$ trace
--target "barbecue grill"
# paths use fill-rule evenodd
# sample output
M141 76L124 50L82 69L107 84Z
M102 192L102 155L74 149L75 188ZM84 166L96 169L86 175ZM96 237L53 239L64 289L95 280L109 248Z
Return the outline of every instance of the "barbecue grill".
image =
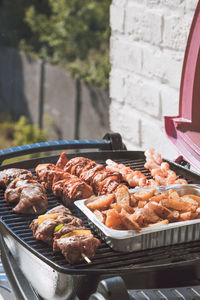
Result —
M22 300L42 299L55 300L78 299L82 300L89 299L177 299L200 299L200 239L192 242L137 251L129 253L114 251L103 241L92 260L92 265L83 261L71 266L60 253L53 254L51 247L35 239L29 225L34 216L24 215L18 215L12 212L11 206L5 202L2 189L0 191L0 205L1 257L5 271L16 298ZM165 118L166 131L169 137L184 157L178 157L176 162L166 160L169 164L171 169L176 172L178 176L183 177L190 183L200 184L200 174L187 168L191 164L197 168L199 167L199 122L198 115L200 103L198 99L200 88L199 84L200 72L198 68L199 62L200 28L200 2L197 7L191 28L185 55L181 84L179 116ZM143 151L128 151L122 141L121 136L117 133L112 134L106 134L102 140L81 140L48 142L22 146L0 151L0 162L10 158L33 153L65 150L69 159L78 156L87 157L99 163L105 164L107 158L139 170L150 179L150 172L144 168L145 158ZM0 166L0 170L13 167L27 169L35 173L35 167L40 163L55 163L60 155L51 154L37 158ZM90 227L88 220L75 205L71 210L74 215L82 219L85 226ZM52 193L48 192L49 209L61 202ZM96 232L92 233L97 236Z
M31 289L27 288L23 294L20 289L27 286L23 283L22 276L18 279L18 274L12 266L12 256L15 262L20 268L25 276L24 280L28 279L31 284L34 297L38 297L36 292L42 297L46 299L72 299L76 296L80 299L88 299L89 295L95 291L100 280L115 276L119 276L125 281L127 288L138 289L184 286L190 282L197 285L200 274L200 270L198 262L200 262L200 241L190 243L152 249L130 253L117 252L108 247L103 241L95 256L92 260L92 264L88 265L84 261L72 266L68 264L61 254L53 254L52 249L45 244L34 239L29 225L34 216L22 215L18 215L12 212L10 205L5 202L2 190L0 194L1 234L2 260L10 283L17 292L18 299L30 299L30 293ZM106 159L111 158L119 163L123 163L135 169L140 169L147 177L151 177L149 171L144 168L145 159L143 151L126 151L119 134L107 134L103 140L85 140L53 142L29 145L1 151L1 160L16 156L34 152L63 149L67 150L73 148L78 149L89 148L100 149L95 151L68 153L68 158L79 156L84 156L103 164L105 164ZM56 163L58 156L53 155L10 164L0 167L0 170L13 167L19 167L31 170L34 174L34 169L38 164L47 162ZM178 175L187 179L189 183L195 183L200 184L200 175L178 164L168 161L171 167ZM88 219L75 206L71 209L73 214L77 216L83 220L85 226L89 227ZM55 207L60 201L52 194L48 193L49 208ZM8 246L9 252L5 251ZM21 282L19 288L18 283Z

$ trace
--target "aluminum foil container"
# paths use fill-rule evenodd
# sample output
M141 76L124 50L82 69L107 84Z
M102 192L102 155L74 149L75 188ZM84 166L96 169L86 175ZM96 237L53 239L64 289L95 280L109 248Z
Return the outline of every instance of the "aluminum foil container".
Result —
M86 205L93 200L87 199L75 201L75 204L87 217L89 221L90 225L105 242L112 248L117 251L128 252L149 249L157 247L167 246L182 243L190 242L195 241L200 239L200 219L196 219L192 220L176 222L164 225L145 228L142 228L140 232L137 232L133 230L117 230L111 229L107 227L97 218L93 212L88 209ZM174 189L178 192L180 196L187 194L192 194L200 196L200 185L190 184L184 185L172 185L164 187L164 186L157 188L155 194L166 191L170 189ZM136 192L136 189L132 190L129 192ZM144 190L137 188L137 191Z

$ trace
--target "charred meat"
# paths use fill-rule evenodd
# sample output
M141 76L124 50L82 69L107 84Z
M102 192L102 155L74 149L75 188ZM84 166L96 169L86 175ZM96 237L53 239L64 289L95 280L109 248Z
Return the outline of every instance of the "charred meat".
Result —
M34 214L36 213L41 214L47 209L48 203L44 187L38 182L36 180L30 179L26 180L20 179L15 179L8 185L4 193L5 200L10 203L13 203L18 202L16 206L12 209L16 213L21 213Z
M71 160L67 160L66 157L65 153L62 153L58 161L57 165L62 165L64 171L69 172L69 173L77 176L83 180L92 187L95 193L99 195L104 195L104 194L113 192L119 185L122 179L122 174L121 176L120 172L107 170L104 166L84 157L80 157L72 158Z
M2 171L0 171L0 187L5 188L9 185L10 182L17 178L18 179L24 179L22 180L30 179L34 179L34 178L33 174L29 171L24 169L13 168L9 168Z
M60 250L63 255L69 263L73 264L78 262L83 259L83 254L90 258L94 256L97 248L99 247L100 243L100 241L91 234L87 235L83 235L79 236L73 235L74 236L65 237L65 236L55 240L54 243L54 251L59 250Z
M39 178L42 182L46 188L51 189L54 195L62 198L63 202L66 206L71 206L75 200L87 198L93 195L93 190L91 186L87 184L87 183L76 176L69 173L63 170L52 164L41 164L36 167L36 172Z
M58 171L55 165L50 163L46 164L39 164L35 169L36 173L38 177L45 187L47 189L51 190L51 189L53 182L54 177L57 171Z
M39 240L41 240L49 244L51 244L52 241L54 236L54 229L60 224L69 224L75 226L82 226L82 220L74 216L72 216L71 212L66 208L64 206L60 205L60 206L53 208L55 209L50 210L45 214L44 215L40 215L37 219L35 219L31 222L30 226L33 232L34 237Z
M50 210L45 214L40 216L36 219L31 222L30 226L33 232L34 237L37 239L53 245L53 251L60 251L64 256L69 263L73 264L78 262L83 259L86 255L88 259L94 256L96 251L100 244L99 240L93 236L90 230L83 226L82 220L74 216L70 213L68 209L61 205Z
M11 169L6 169L0 172L0 187L5 188L4 194L5 200L9 203L13 204L17 203L13 210L16 213L36 214L35 213L41 214L47 209L48 203L44 187L37 181L35 176L30 171L23 169L13 168L9 168Z

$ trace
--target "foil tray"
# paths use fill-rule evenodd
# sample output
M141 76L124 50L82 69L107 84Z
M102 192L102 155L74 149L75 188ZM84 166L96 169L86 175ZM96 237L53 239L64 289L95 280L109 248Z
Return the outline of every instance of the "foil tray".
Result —
M114 250L122 252L129 252L149 249L157 247L167 246L172 245L200 240L200 219L196 219L171 223L164 225L152 227L144 228L139 232L132 230L117 230L111 229L107 227L97 218L93 212L88 209L86 205L93 200L87 199L75 201L75 205L87 216L90 225L103 240ZM157 188L155 194L157 193L164 192L170 189L174 189L178 192L180 196L187 194L192 194L200 196L200 185L190 184L184 185L172 185L164 187L164 186ZM130 192L135 192L143 189L138 188L136 189L131 189Z

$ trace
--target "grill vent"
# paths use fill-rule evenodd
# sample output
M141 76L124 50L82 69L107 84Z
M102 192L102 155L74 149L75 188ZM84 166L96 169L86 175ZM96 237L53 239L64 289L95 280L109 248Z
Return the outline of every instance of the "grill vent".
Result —
M129 291L130 299L131 300L151 300L149 299L158 300L195 300L200 299L200 286L196 286L194 287L178 288L174 289L174 288L169 289L165 289L145 290L137 290Z

